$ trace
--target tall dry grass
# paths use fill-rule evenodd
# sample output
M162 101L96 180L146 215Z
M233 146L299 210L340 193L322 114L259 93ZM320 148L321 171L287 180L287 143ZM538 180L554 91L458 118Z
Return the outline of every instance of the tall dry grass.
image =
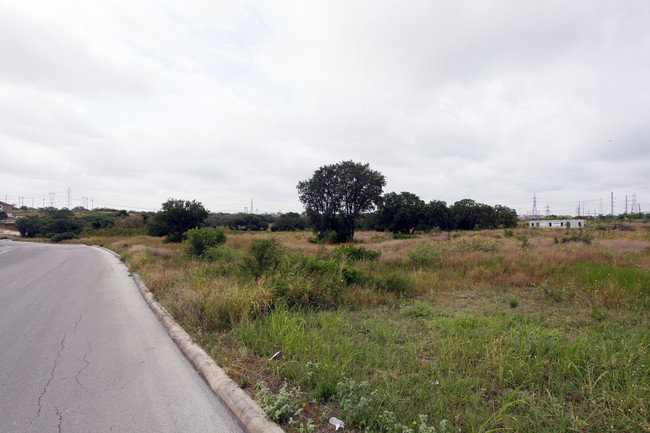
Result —
M647 383L648 313L650 258L644 226L635 232L588 230L592 243L559 241L567 232L548 229L518 229L506 235L503 230L425 234L400 241L385 233L357 232L355 247L382 252L377 260L351 260L337 246L312 244L309 233L246 233L229 235L224 249L209 260L187 257L182 245L164 244L157 238L94 239L119 253L134 273L138 272L158 299L242 385L261 378L278 386L284 380L304 390L302 398L314 420L326 419L342 410L338 401L331 403L342 377L369 381L380 391L382 407L393 409L401 421L411 425L420 413L428 413L434 420L449 419L459 430L470 431L505 428L514 431L601 431L601 425L614 425L620 432L647 427ZM282 244L285 252L277 266L253 278L243 265L251 244L270 237ZM279 350L283 354L274 361L266 360ZM328 431L324 422L315 431ZM496 420L494 413L508 414Z

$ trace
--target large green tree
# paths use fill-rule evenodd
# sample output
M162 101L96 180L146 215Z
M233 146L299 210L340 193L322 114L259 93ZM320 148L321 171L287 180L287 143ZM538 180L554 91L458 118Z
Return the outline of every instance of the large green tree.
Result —
M426 204L424 212L425 212L425 226L429 229L439 228L440 230L449 231L456 229L456 222L452 213L447 206L445 201L437 200L433 200Z
M451 210L457 223L457 228L463 230L486 229L490 229L496 227L496 215L494 210L491 206L474 201L470 199L463 199L456 202L451 206Z
M497 227L508 228L512 228L517 227L518 221L518 216L515 210L501 205L496 205L495 208Z
M293 212L289 212L279 216L272 225L271 228L272 231L285 231L304 230L307 226L307 219L303 216L297 213Z
M450 209L457 224L457 228L463 230L484 229L488 229L516 227L517 223L517 215L515 210L504 206L498 205L494 207L484 204L476 202L470 199L464 199L454 203Z
M329 232L335 232L335 242L345 242L354 239L355 221L361 213L373 210L380 200L382 192L386 182L384 177L380 172L370 169L369 164L356 163L352 161L344 161L335 164L323 166L316 170L311 178L298 183L299 198L305 207L310 224L320 239L324 239Z
M38 216L31 215L18 219L15 224L15 228L18 230L22 237L32 238L38 235L41 231L43 224L42 220Z
M423 222L424 218L425 203L415 194L408 192L404 192L398 193L392 192L384 195L378 207L377 217L379 227L383 230L388 230L394 233L411 233Z
M200 202L175 199L170 199L162 205L162 210L153 216L148 226L148 233L153 236L166 236L166 241L171 242L182 242L183 233L193 228L202 226L209 213Z

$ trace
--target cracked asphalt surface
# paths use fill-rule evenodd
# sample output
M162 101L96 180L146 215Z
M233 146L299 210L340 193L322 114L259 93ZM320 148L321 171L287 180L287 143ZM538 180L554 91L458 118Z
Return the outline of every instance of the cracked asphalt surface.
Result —
M36 244L0 240L0 432L245 432L237 420L215 396L170 338L140 295L126 268L109 252L85 246Z

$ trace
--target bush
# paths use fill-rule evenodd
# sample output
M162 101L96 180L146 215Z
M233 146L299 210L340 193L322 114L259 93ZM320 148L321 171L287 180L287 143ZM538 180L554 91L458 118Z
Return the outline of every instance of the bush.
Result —
M255 240L249 247L249 255L244 258L243 266L244 270L250 273L253 277L258 278L267 271L278 267L284 254L284 248L282 244L274 238L267 238L269 239Z
M577 232L574 231L567 235L559 239L559 242L563 243L574 242L582 242L586 244L591 244L593 237L590 235L582 231L582 229ZM558 242L557 238L554 238L555 243L559 243Z
M400 240L409 239L418 238L418 235L414 234L398 233L393 233L392 237L394 238L392 239Z
M363 429L367 427L376 427L376 416L379 410L380 402L378 391L371 389L369 382L364 381L358 384L353 380L348 379L342 381L337 384L337 397L340 403L342 411L342 418L352 427Z
M207 249L215 247L226 242L226 236L223 230L211 228L195 228L190 230L189 230L184 234L187 239L186 252L192 256L203 256Z
M420 245L413 250L408 253L408 264L417 267L422 267L431 266L439 263L442 259L441 253L435 246L427 244L423 244L425 245Z
M348 285L356 284L361 285L365 283L369 278L360 270L353 267L347 266L341 270L341 276L342 282L344 282Z
M363 247L357 247L352 244L345 244L337 247L333 252L333 256L338 260L346 259L352 261L363 261L361 260L372 261L377 260L381 255L380 251L369 250Z
M201 203L194 201L188 201L169 199L167 202L163 203L161 211L153 215L147 227L148 234L152 236L166 236L165 242L181 242L183 239L183 234L192 228L203 225L204 221L209 216L208 212Z
M73 232L66 232L62 233L52 233L47 235L46 237L48 237L51 241L52 242L56 243L60 242L64 240L74 239L78 238L77 234Z
M307 227L307 218L297 213L289 212L278 217L271 227L271 231L286 231L305 230Z
M390 274L383 277L377 279L375 283L376 284L376 288L380 291L392 293L396 295L401 296L408 292L412 285L411 280L407 277L397 272L395 272Z
M262 408L273 421L280 423L287 421L292 418L298 416L302 410L298 405L300 394L300 389L294 388L288 391L286 382L279 391L277 395L273 394L265 382L261 381L257 383L257 391L255 395Z
M208 260L215 261L223 261L232 262L236 261L239 257L236 251L226 245L219 245L217 246L209 247L202 253L202 257Z

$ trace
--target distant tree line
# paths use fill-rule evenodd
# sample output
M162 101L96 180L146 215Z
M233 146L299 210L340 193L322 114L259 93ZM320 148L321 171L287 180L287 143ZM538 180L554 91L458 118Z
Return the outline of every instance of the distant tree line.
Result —
M278 216L243 213L234 214L218 213L211 214L200 202L176 199L170 199L163 204L160 211L152 214L144 213L137 216L137 221L130 219L132 228L143 230L146 225L146 233L152 236L164 236L167 242L182 242L189 230L205 227L225 227L234 231L286 231L312 229L316 234L319 241L340 243L353 240L356 229L387 231L402 234L431 230L471 230L516 227L518 219L515 210L499 205L491 206L468 199L461 200L448 207L444 201L436 200L426 203L415 194L408 192L382 194L386 183L385 176L367 165L347 160L335 164L323 166L316 170L312 177L297 184L299 199L305 207L304 215L292 212ZM104 230L104 234L109 234L106 228L115 225L117 220L126 221L130 217L128 211L103 208L103 213L94 213L78 208L77 212L80 216L67 209L44 208L42 216L29 216L21 218L16 222L16 227L24 237L48 237L55 241L76 237L84 230Z
M352 161L344 161L340 163L319 167L309 179L299 182L297 186L300 201L305 206L309 227L314 230L320 240L330 242L345 242L353 239L355 227L408 234L418 230L438 229L443 230L466 230L516 227L518 221L516 212L512 209L499 205L494 207L467 199L461 200L448 207L445 202L436 200L426 203L413 193L407 192L382 194L386 181L382 174L371 169L368 164L356 163Z
M470 199L461 200L448 207L445 201L436 200L426 203L413 193L408 192L396 193L392 192L384 195L378 205L378 209L363 220L363 228L406 234L418 231L440 230L444 231L507 228L516 227L518 222L516 210L500 205L492 206L476 202Z
M116 227L116 220L122 220L117 225L124 227L129 225L135 228L143 228L147 217L138 215L131 219L125 219L129 215L124 211L119 211L115 213L84 212L79 215L68 209L58 209L52 207L40 209L40 215L28 215L17 219L14 226L23 238L48 238L54 242L78 237L84 231L94 231ZM125 230L119 230L116 234L126 234Z

